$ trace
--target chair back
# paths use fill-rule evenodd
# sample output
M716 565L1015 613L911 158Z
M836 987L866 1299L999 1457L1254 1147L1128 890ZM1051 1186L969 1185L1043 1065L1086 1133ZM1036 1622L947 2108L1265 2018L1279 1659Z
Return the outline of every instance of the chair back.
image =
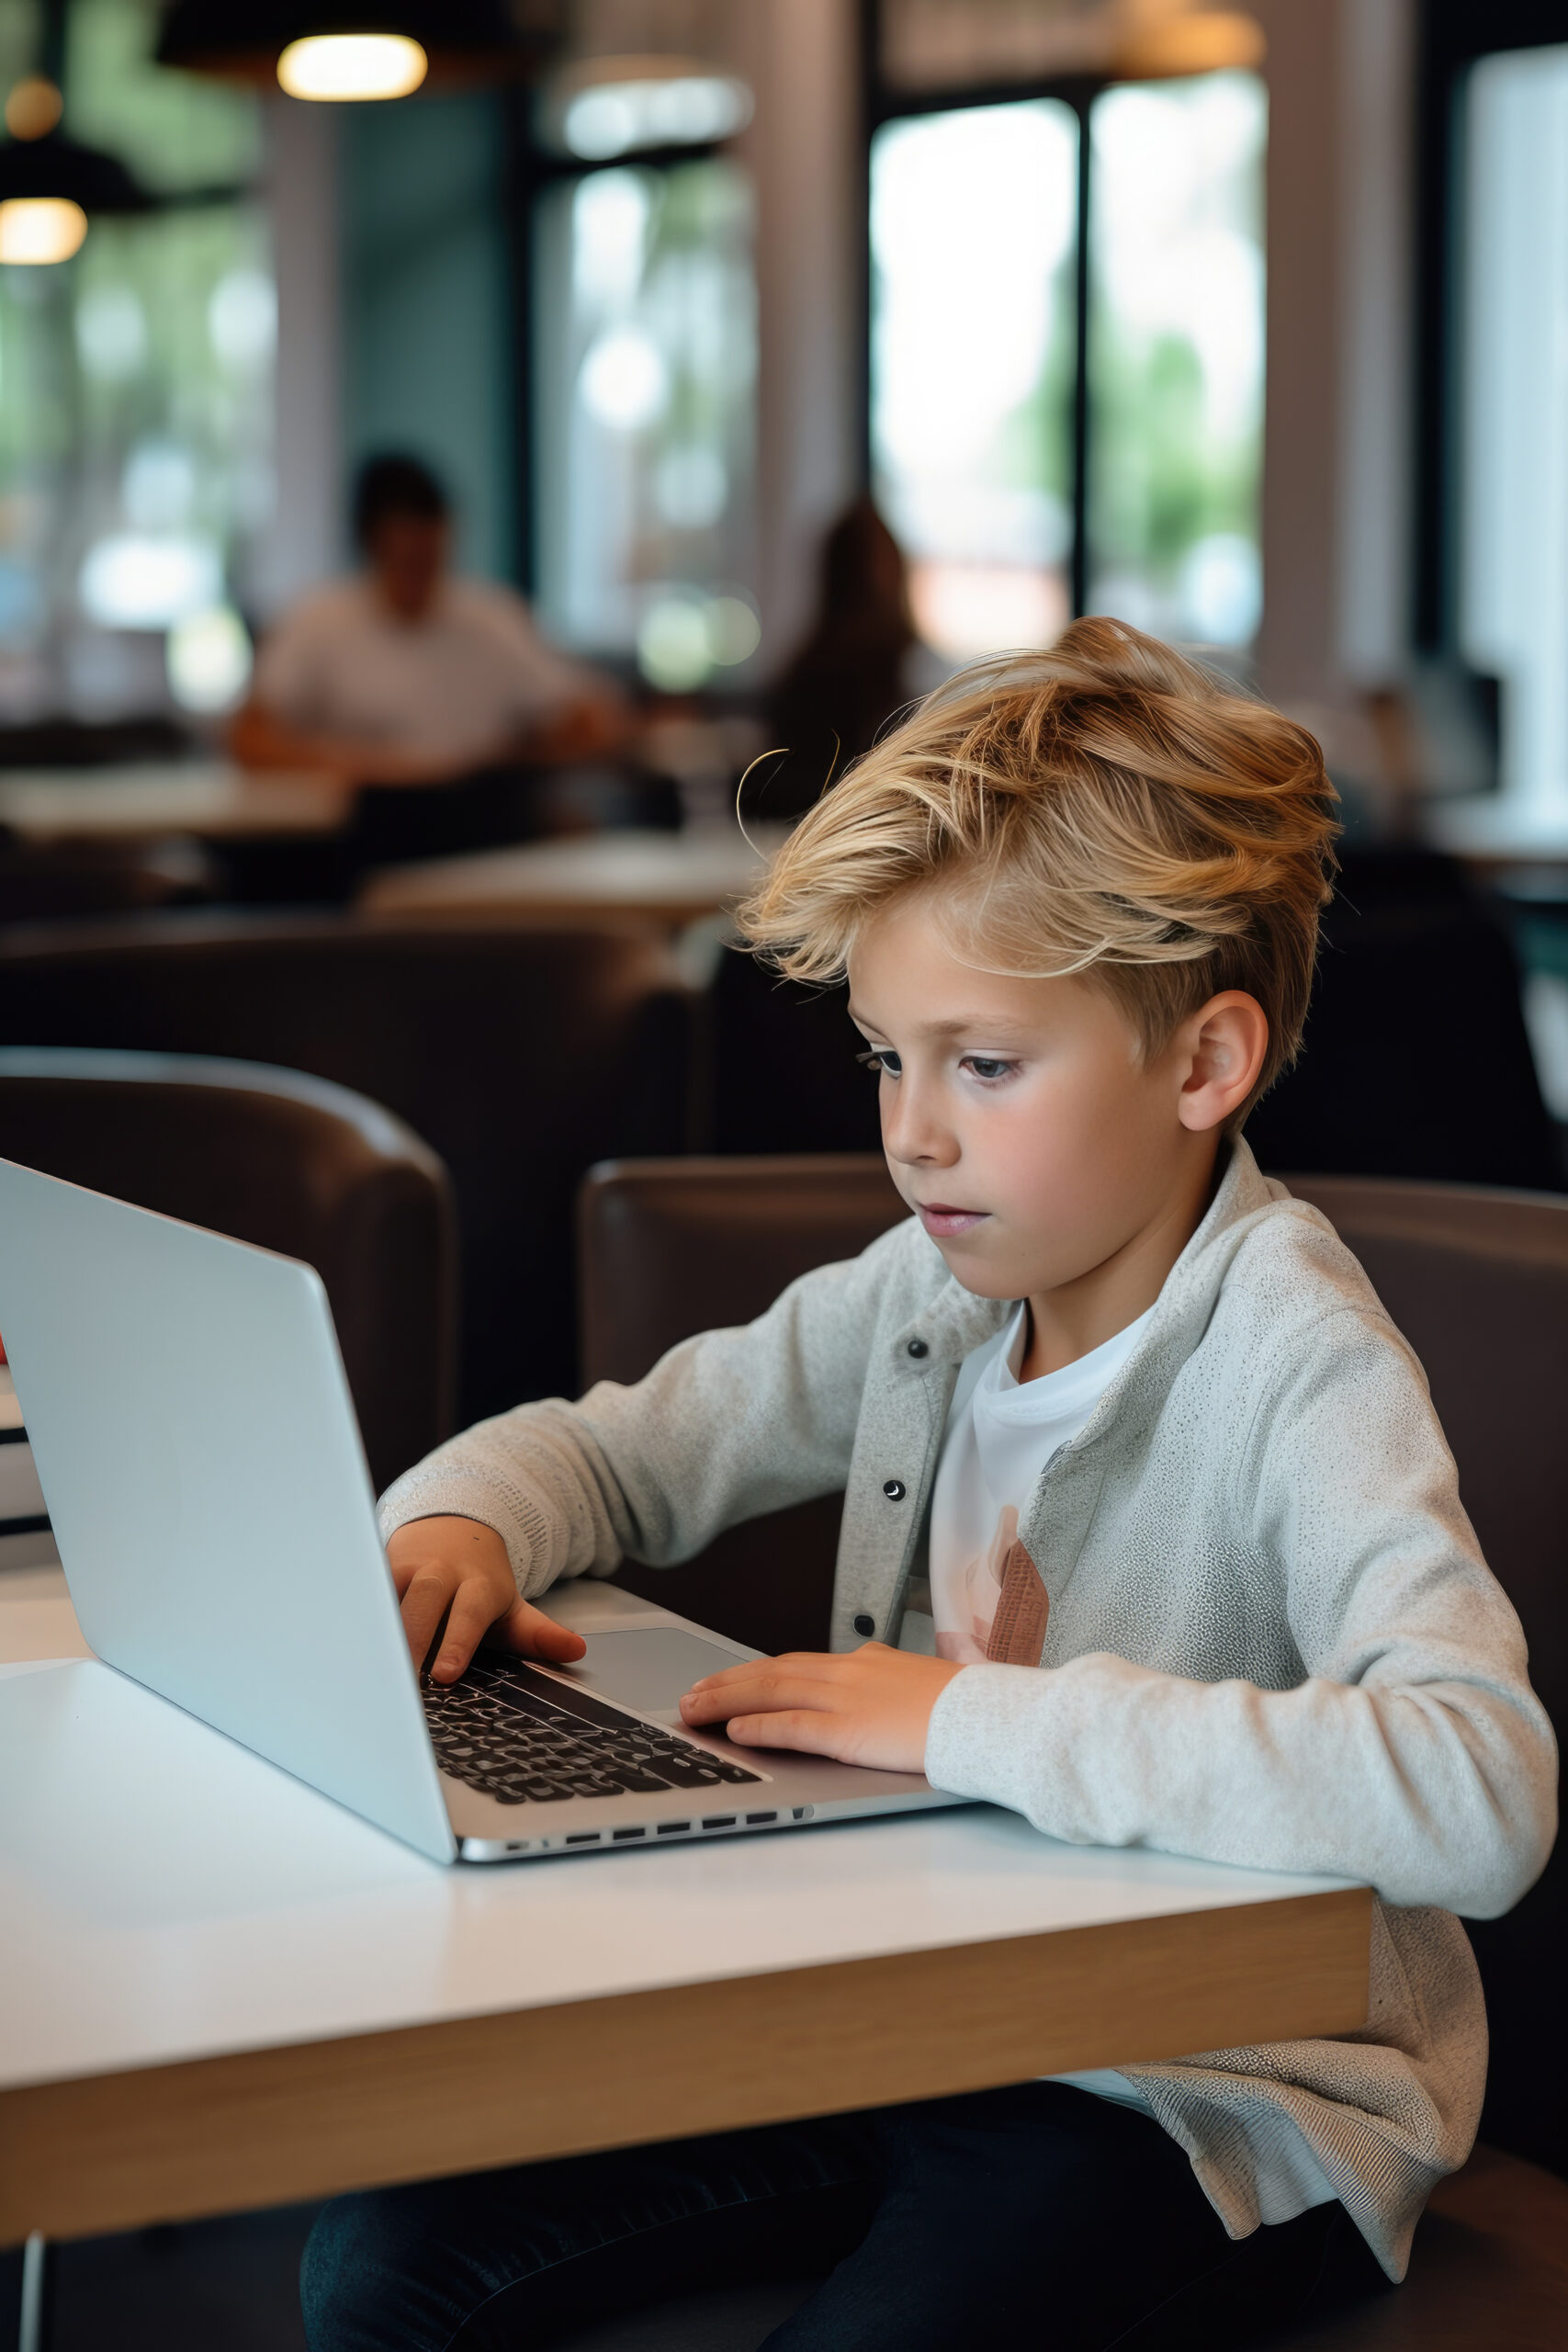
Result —
M818 1266L853 1256L907 1214L879 1153L614 1162L592 1169L583 1185L579 1207L582 1367L585 1380L636 1381L678 1341L703 1330L745 1322L761 1314L793 1279ZM726 1532L696 1558L672 1570L650 1570L628 1563L617 1581L767 1652L826 1645L842 1496L834 1496L763 1516Z
M1556 1190L1560 1180L1551 1125L1543 1102L1522 1009L1518 969L1508 936L1452 861L1416 852L1347 853L1337 899L1325 917L1303 1054L1249 1116L1247 1135L1261 1162L1270 1167L1330 1171L1352 1169L1390 1178ZM1479 1116L1456 1115L1450 1075L1467 1054L1484 1059L1486 1103Z
M782 978L750 956L728 951L717 964L707 995L708 1078L704 1122L705 1148L723 1155L857 1154L878 1149L881 1136L877 1081L854 1057L864 1043L849 1018L847 983L820 987Z
M451 1431L455 1390L456 1227L446 1173L435 1154L396 1118L357 1093L288 1070L237 1061L108 1051L0 1047L0 1155L96 1191L310 1262L323 1277L373 1476L379 1488Z
M434 1148L450 1171L458 1213L461 1294L459 1410L464 1421L576 1385L572 1212L577 1184L590 1164L613 1153L674 1151L686 1147L692 999L661 937L639 926L549 927L472 921L396 921L352 915L196 914L36 929L0 940L0 1042L229 1055L289 1067L354 1089L386 1105Z

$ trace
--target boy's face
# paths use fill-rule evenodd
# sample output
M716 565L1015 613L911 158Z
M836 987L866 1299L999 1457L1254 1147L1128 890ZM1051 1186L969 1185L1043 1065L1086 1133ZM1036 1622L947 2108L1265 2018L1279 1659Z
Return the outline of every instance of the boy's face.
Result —
M1149 1250L1172 1263L1201 1212L1223 1122L1245 1097L1256 1074L1246 1032L1260 1058L1268 1032L1257 1004L1241 995L1215 998L1148 1061L1128 1020L1108 994L1079 978L1018 978L975 971L947 951L926 900L914 895L894 902L865 927L850 959L851 1013L881 1061L880 1101L885 1148L894 1180L964 1287L984 1297L1041 1297Z

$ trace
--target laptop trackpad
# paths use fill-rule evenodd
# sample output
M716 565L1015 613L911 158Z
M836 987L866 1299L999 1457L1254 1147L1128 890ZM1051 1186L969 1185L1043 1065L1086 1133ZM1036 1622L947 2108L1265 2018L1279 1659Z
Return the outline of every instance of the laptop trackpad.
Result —
M560 1671L592 1692L646 1713L671 1711L695 1679L742 1661L739 1655L676 1626L655 1626L585 1634L587 1656Z

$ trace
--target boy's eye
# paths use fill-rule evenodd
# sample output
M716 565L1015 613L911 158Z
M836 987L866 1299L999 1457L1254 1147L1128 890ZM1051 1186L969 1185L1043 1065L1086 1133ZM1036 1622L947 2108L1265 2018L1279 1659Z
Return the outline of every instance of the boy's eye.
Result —
M895 1079L902 1073L899 1055L892 1048L873 1048L857 1054L856 1060L878 1075L886 1074Z
M965 1066L977 1077L984 1080L1003 1078L1014 1068L1014 1064L1005 1059L970 1055L964 1057Z

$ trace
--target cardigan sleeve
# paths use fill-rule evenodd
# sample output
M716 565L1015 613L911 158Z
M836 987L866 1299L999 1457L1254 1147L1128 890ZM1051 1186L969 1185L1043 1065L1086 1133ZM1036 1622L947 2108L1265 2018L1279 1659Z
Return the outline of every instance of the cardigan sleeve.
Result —
M575 1404L558 1398L526 1405L475 1426L438 1449L392 1485L379 1505L383 1538L412 1520L452 1513L493 1526L505 1541L521 1594L532 1599L562 1577L611 1574L626 1555L658 1566L689 1558L729 1525L842 1487L848 1472L869 1355L890 1273L908 1249L911 1227L897 1226L855 1260L813 1271L790 1285L766 1313L750 1325L707 1332L673 1347L643 1380L630 1386L602 1381Z

